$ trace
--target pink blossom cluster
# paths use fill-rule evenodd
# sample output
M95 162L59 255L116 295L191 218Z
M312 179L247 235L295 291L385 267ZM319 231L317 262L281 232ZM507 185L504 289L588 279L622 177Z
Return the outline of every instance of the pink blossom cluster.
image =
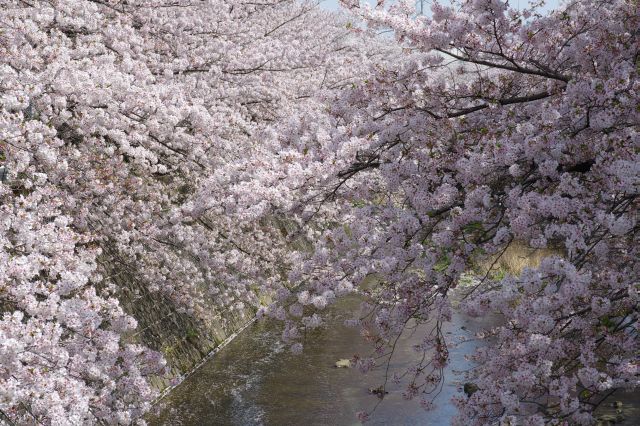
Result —
M120 300L136 303L125 284L130 279L151 292L159 292L180 311L190 314L203 323L260 306L259 297L274 297L271 284L280 278L282 261L290 255L280 229L287 224L263 213L273 192L251 193L244 177L262 173L259 157L264 147L272 147L273 123L306 108L321 110L315 94L347 85L370 58L382 50L350 32L344 19L318 9L316 4L290 1L188 0L0 0L0 161L9 174L0 189L0 424L129 424L137 420L157 394L149 379L167 372L161 354L143 346L134 338L137 321L121 309ZM307 325L316 326L320 317L311 317ZM314 307L327 301L315 298Z
M346 2L345 6L368 26L358 32L391 31L404 52L392 61L375 63L359 82L341 91L321 94L327 105L323 112L303 111L278 126L280 142L270 156L274 174L265 190L280 197L269 201L276 211L296 218L300 227L296 235L313 245L299 251L288 279L300 286L292 316L274 306L275 317L294 323L324 308L335 297L359 289L368 299L363 316L356 321L373 345L379 362L390 363L397 338L420 323L431 324L422 344L417 345L416 365L396 377L408 378L406 397L419 397L428 408L438 393L449 356L442 324L451 318L453 299L461 297L463 310L478 317L500 313L503 324L481 335L487 344L477 351L468 379L472 389L454 400L459 409L456 424L593 424L595 410L616 394L640 386L638 350L640 139L640 22L637 1L568 1L555 11L543 12L535 5L519 10L500 0L474 0L442 4L434 1L431 16L416 16L413 1L399 1L388 7ZM517 275L482 275L469 287L459 288L460 277L485 259L498 259L514 242L557 253ZM375 366L361 357L359 364L365 371ZM291 303L286 293L281 301Z
M415 348L416 364L393 374L393 381L406 383L405 396L432 410L450 355L443 324L451 319L456 297L469 315L484 316L498 312L504 323L480 335L487 343L475 353L466 394L456 398L459 424L592 424L594 411L616 392L639 387L638 355L640 138L639 17L637 0L569 1L553 12L541 12L536 5L518 10L501 0L468 0L447 5L434 2L430 16L415 16L414 1L399 1L388 7L346 2L350 18L320 11L314 4L275 0L244 2L237 0L0 0L0 151L9 179L0 186L0 424L131 424L147 409L155 394L149 378L166 370L161 354L134 342L135 320L121 309L123 276L162 296L203 323L250 309L285 322L283 336L299 354L309 330L323 326L323 311L339 297L357 291L365 297L362 316L351 321L373 345L373 355L353 357L362 372L391 362L397 339L422 322L431 326ZM557 253L517 275L481 276L463 289L459 279L479 262L501 256L513 242Z

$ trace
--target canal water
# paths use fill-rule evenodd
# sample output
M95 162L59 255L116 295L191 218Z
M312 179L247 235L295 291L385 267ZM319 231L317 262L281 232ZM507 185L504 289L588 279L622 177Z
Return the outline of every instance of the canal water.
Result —
M460 372L470 367L463 355L473 352L477 341L468 341L450 349L451 361L445 373L446 381L436 401L436 410L424 411L417 401L407 401L402 398L403 386L387 383L388 394L381 400L367 390L383 383L384 369L375 370L364 375L354 368L335 368L335 362L340 359L350 358L356 353L364 355L370 353L370 346L360 337L358 329L346 327L342 324L358 312L359 300L355 296L338 301L328 312L327 326L306 339L304 353L295 356L279 341L280 333L277 325L267 322L257 322L248 328L189 377L157 405L155 412L146 417L151 426L168 425L290 426L343 426L358 425L356 413L362 410L369 412L377 405L367 425L448 425L455 414L455 409L450 402L451 397L460 392L464 380ZM456 313L445 331L451 342L461 337L471 337L478 331L489 328L498 322L497 317L483 321ZM613 400L623 402L624 419L619 417L620 409L609 404L601 410L617 425L640 425L638 393L621 395ZM410 366L416 355L410 347L420 341L426 328L418 329L400 339L391 362L391 369Z
M425 412L416 401L406 401L401 397L405 386L387 383L388 394L381 400L367 390L378 387L384 380L384 369L373 370L365 375L353 368L335 368L335 362L340 359L350 358L355 354L368 355L371 349L356 329L344 326L344 320L352 318L360 305L356 296L339 301L331 308L325 327L306 339L304 351L301 355L293 355L279 342L280 332L277 326L268 322L258 322L248 328L160 402L156 410L148 419L150 425L275 425L279 426L296 425L358 425L356 413L363 410L369 412L377 405L368 425L448 425L455 411L449 401L461 388L462 375L454 373L470 367L463 355L473 351L475 342L466 342L451 350L452 361L446 373L446 382L436 401L436 410ZM391 363L391 370L411 365L417 355L411 347L420 342L428 324L400 338ZM458 336L469 337L489 324L457 314L445 333L453 340Z

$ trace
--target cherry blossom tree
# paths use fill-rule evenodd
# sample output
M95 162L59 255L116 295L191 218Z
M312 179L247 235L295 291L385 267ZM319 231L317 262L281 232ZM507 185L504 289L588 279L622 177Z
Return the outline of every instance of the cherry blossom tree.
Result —
M360 289L367 297L367 315L356 320L375 347L375 356L358 358L357 364L365 371L391 359L398 336L417 323L434 323L417 349L415 366L394 376L408 380L406 398L419 398L428 409L443 381L442 372L449 359L448 343L441 326L450 319L456 293L465 312L478 317L498 312L503 324L485 333L486 343L473 357L475 367L468 373L469 393L454 400L460 411L456 424L593 424L593 411L618 392L636 389L640 383L638 358L639 244L637 214L640 185L639 32L637 1L569 1L553 12L538 12L538 4L518 11L501 0L472 0L445 5L434 1L431 17L415 16L414 2L398 2L387 8L382 1L374 8L351 1L345 5L368 25L369 31L391 29L406 58L373 66L371 73L346 91L322 94L329 110L327 114L303 113L280 125L279 142L274 144L270 167L278 173L251 183L256 192L263 184L276 211L298 218L299 233L314 245L311 255L302 250L288 277L300 287L292 296L282 288L281 303L268 308L267 314L286 321L285 337L295 342L291 349L301 351L303 330L321 323L316 313L340 295ZM487 259L497 260L515 242L556 252L517 276L480 275L471 287L459 288L461 275ZM379 282L374 286L361 285L367 276Z
M376 50L350 32L344 21L310 3L287 1L244 2L239 0L183 1L147 0L124 1L82 0L1 0L0 7L0 145L8 179L0 187L2 217L0 279L0 424L129 424L146 411L157 392L149 385L149 377L166 372L162 355L131 341L137 321L122 310L119 300L127 294L112 274L123 274L154 292L161 292L181 310L204 322L229 310L259 305L257 294L267 297L271 291L265 276L274 281L279 273L275 260L286 255L279 231L255 221L253 235L228 211L194 205L193 195L209 181L209 192L229 205L234 196L224 189L235 176L224 174L260 150L261 139L270 133L267 126L309 104L319 110L315 92L345 86ZM223 312L211 312L210 302L219 305Z
M434 3L431 17L415 16L413 4L346 5L367 27L293 1L187 0L0 0L0 143L9 179L1 185L0 275L0 422L11 424L130 423L147 410L155 394L148 379L166 369L160 354L130 341L137 322L119 307L123 292L110 275L114 267L152 291L163 293L180 309L205 322L211 319L210 300L227 310L258 308L266 297L277 302L258 311L285 321L284 335L294 352L302 350L304 331L322 325L321 311L339 296L359 290L367 297L367 315L357 321L377 352L356 362L365 371L392 357L395 340L416 323L436 324L417 348L417 365L395 376L409 381L405 395L431 407L450 354L441 325L450 319L455 296L472 316L500 312L504 324L486 333L487 345L475 354L476 367L468 374L474 389L454 402L460 407L459 424L593 422L592 412L616 391L638 388L638 197L639 185L638 6L635 0L568 2L552 13L539 13L536 5L519 11L500 0L474 0L447 6ZM497 259L515 242L558 252L517 276L480 276L471 287L458 289L461 275L484 259ZM379 28L393 31L398 49L372 35ZM369 277L378 284L361 285Z

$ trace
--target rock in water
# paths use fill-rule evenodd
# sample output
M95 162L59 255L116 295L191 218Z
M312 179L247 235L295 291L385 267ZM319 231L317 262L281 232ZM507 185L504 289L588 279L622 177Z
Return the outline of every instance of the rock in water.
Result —
M351 367L351 363L349 359L338 359L340 360L336 361L335 366L337 368L347 368Z
M465 382L463 389L465 394L469 397L478 390L478 387L474 383L468 382L466 384Z

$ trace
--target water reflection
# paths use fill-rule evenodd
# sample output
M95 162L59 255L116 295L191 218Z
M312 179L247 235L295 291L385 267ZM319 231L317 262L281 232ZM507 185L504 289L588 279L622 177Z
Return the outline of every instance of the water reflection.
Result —
M369 387L377 387L383 382L384 372L377 369L364 376L355 369L334 368L337 359L351 358L354 353L367 354L370 348L359 335L357 330L343 326L344 320L349 319L358 308L359 302L356 297L341 300L332 308L327 327L306 340L304 353L298 356L290 354L279 341L280 331L271 323L258 323L249 327L162 401L153 415L147 416L150 425L214 425L337 426L358 424L354 413L361 410L369 411L380 401L368 392ZM446 382L436 401L436 410L426 412L416 402L406 402L402 397L403 386L386 385L389 392L378 406L369 425L448 425L456 412L449 399L460 391L462 377L454 372L470 368L463 356L472 352L476 343L471 341L450 349L451 362L446 373ZM640 424L638 392L617 394L599 410L599 415L612 422L604 421L601 425L631 426ZM445 331L452 342L458 336L472 336L476 331L489 328L497 322L496 318L481 320L456 313ZM391 364L392 369L410 365L416 355L410 347L420 341L424 328L401 338Z
M343 326L344 320L351 317L360 302L354 297L339 302L332 310L328 326L306 341L304 354L296 356L291 354L278 342L279 332L273 324L259 323L250 327L176 389L159 404L158 412L147 420L153 425L357 425L355 413L361 410L369 411L380 401L368 392L368 388L382 384L384 373L381 369L363 375L355 369L334 368L337 359L350 358L356 353L365 354L371 349L359 335L357 330ZM436 400L437 408L433 411L425 412L416 401L408 402L402 399L403 386L387 384L388 393L378 406L369 425L447 425L456 411L449 401L459 390L461 377L452 373L469 367L463 356L472 351L475 343L469 342L451 350L452 361L446 374L447 382ZM423 330L418 330L400 340L391 363L392 368L407 366L417 356L410 347L421 339ZM452 339L457 335L469 335L491 324L457 314L446 331Z

